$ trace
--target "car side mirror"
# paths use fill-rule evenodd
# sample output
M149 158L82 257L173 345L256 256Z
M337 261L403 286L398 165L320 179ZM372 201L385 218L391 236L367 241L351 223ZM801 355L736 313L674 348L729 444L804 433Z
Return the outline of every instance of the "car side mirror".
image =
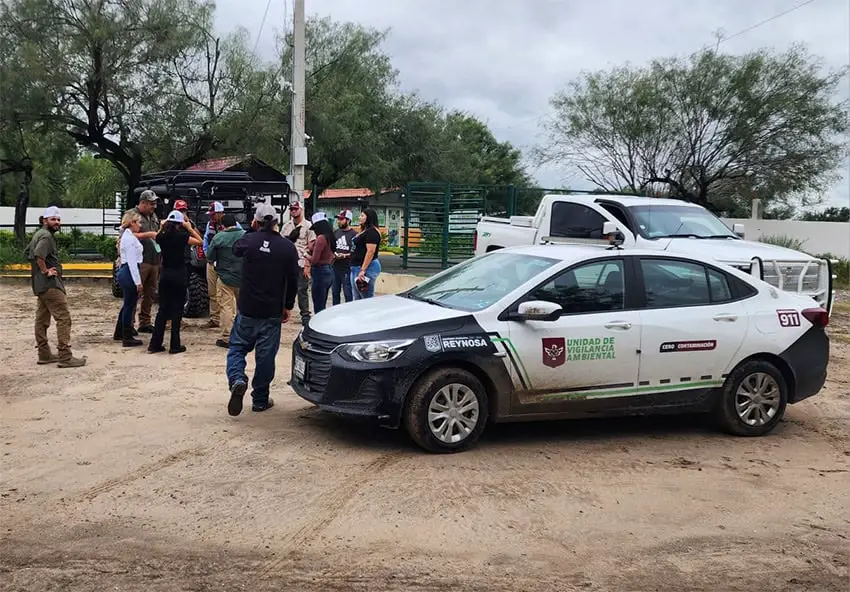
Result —
M736 223L737 224L733 224L733 233L741 238L745 238L745 226L744 224Z
M607 240L614 247L621 245L625 242L625 237L614 222L608 221L603 223L602 232L603 238Z
M553 302L535 300L521 303L516 313L512 315L515 320L524 321L553 321L559 318L563 310L561 306Z

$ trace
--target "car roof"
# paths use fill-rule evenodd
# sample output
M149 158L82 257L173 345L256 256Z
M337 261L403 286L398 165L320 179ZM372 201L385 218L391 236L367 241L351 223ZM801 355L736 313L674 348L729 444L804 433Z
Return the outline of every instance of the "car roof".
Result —
M670 252L647 249L638 249L632 248L625 250L608 249L607 245L552 244L534 245L512 247L498 250L491 253L509 253L532 256L545 257L559 260L566 263L572 263L594 258L616 256L640 256L667 257L677 259L691 260L697 263L708 262L717 265L722 265L709 256L702 255L698 257L678 252Z
M577 202L594 203L601 201L610 201L626 206L664 205L689 207L696 208L702 208L697 204L675 199L625 195L603 194L570 194L566 195L558 194L550 194L545 197L560 198L568 198Z

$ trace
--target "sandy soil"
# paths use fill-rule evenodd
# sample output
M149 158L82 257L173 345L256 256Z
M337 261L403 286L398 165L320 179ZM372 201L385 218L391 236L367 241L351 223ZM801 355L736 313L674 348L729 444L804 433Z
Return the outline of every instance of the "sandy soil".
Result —
M504 426L490 431L476 449L459 455L436 456L420 453L400 434L336 421L312 409L287 388L289 344L300 326L286 325L273 394L278 406L268 413L227 416L223 350L212 346L215 336L192 319L183 336L190 350L181 357L124 350L110 339L118 304L105 285L70 285L75 353L89 357L85 369L38 368L31 329L36 304L26 285L0 285L2 456L0 487L0 589L20 591L394 590L581 591L634 590L692 591L821 590L846 592L850 587L850 305L836 314L830 382L819 396L789 408L784 423L769 437L742 440L714 432L700 417L580 421Z

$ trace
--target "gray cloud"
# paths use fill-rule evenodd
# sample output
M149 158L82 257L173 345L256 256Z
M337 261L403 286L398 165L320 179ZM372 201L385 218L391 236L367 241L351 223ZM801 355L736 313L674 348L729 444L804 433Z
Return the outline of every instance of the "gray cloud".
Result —
M523 3L500 0L306 0L308 13L356 22L379 29L391 29L385 47L399 73L401 87L449 107L470 111L488 123L497 136L527 150L541 139L539 121L548 111L548 98L583 70L593 70L628 63L641 65L656 57L687 54L715 44L715 31L731 36L798 4L802 0L654 0L645 3L628 0L533 0ZM815 0L800 9L722 42L721 52L741 53L761 47L786 48L796 42L805 42L813 53L823 57L825 67L838 68L850 62L850 3L846 0ZM267 0L218 0L217 25L223 32L242 25L256 37ZM275 58L274 35L291 21L292 3L273 1L257 50L266 60ZM543 186L558 187L566 181L577 187L588 185L570 172L545 167L532 171ZM828 195L831 205L850 204L850 175L846 174ZM850 97L850 80L841 97ZM850 172L850 160L844 172Z

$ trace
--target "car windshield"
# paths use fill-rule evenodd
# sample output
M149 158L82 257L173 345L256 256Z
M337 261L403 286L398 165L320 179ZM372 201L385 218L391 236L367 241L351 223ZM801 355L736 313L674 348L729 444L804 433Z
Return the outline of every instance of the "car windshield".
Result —
M652 239L678 237L709 238L714 239L734 239L738 238L721 220L703 208L688 206L662 205L653 205L649 206L634 206L629 208L637 221L639 231L642 236Z
M405 294L406 297L445 307L473 312L482 310L492 305L520 286L559 262L557 259L497 251L468 261L454 267L440 275L425 281Z

